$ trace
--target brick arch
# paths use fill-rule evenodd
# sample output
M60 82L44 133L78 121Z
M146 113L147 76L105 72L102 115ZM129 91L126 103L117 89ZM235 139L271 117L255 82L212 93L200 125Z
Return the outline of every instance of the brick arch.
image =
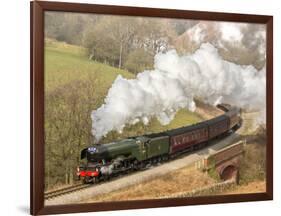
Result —
M225 181L230 179L235 178L237 181L238 175L238 169L235 165L231 164L227 166L226 166L221 170L220 174L220 178Z

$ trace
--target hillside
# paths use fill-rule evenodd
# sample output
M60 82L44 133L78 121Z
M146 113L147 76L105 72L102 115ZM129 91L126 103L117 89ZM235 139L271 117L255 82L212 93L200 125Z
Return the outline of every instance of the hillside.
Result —
M66 91L69 85L73 85L79 81L85 82L90 80L94 80L94 82L90 83L98 94L99 104L98 102L91 110L97 109L102 104L107 92L115 79L119 74L126 78L134 78L135 75L127 71L123 70L104 64L87 59L87 53L86 49L78 46L67 44L63 42L59 42L49 39L45 40L45 88L47 92L52 92L62 88ZM151 123L147 126L143 126L141 123L136 125L137 134L140 126L142 128L140 133L143 133L142 129L148 132L156 132L166 130L183 126L188 124L192 124L201 120L201 116L196 113L193 113L187 110L180 110L177 114L174 120L168 126L162 126L156 119L152 119ZM131 127L128 127L124 130L131 131ZM78 89L78 91L82 91L82 89ZM84 94L84 91L79 93ZM123 136L117 135L121 138Z
M129 79L136 77L131 73L108 65L93 61L88 59L86 50L81 47L67 44L48 39L45 42L45 119L46 167L45 171L46 183L46 189L61 185L73 183L74 173L76 167L80 162L79 154L82 149L93 144L93 137L91 131L92 126L91 113L102 105L109 89L115 79L119 74ZM162 131L195 123L203 119L199 114L191 112L187 110L180 110L174 119L169 125L163 126L154 118L147 126L140 123L133 126L126 126L122 133L111 132L105 137L101 139L100 143L106 143L132 136Z
M119 69L108 65L93 61L88 60L87 55L86 49L78 46L67 44L62 42L58 42L50 39L45 40L45 85L47 91L51 91L56 88L75 80L84 80L89 79L89 76L93 76L98 78L100 84L99 88L109 88L114 79L120 74L127 78L134 78L134 75L124 70Z

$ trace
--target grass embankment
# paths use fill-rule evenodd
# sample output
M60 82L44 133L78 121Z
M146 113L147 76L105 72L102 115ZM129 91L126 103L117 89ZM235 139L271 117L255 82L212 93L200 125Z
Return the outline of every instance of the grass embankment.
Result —
M237 185L228 190L224 191L225 192L220 194L237 194L254 193L262 193L266 191L266 183L265 181L261 181L257 180L252 182L246 183L239 185Z
M181 192L186 192L191 191L196 188L202 187L214 184L215 180L208 176L208 174L195 169L194 166L190 166L177 170L172 173L153 179L148 182L146 182L126 188L115 191L111 193L98 196L90 200L86 200L86 202L114 201L132 200L153 199L157 199Z

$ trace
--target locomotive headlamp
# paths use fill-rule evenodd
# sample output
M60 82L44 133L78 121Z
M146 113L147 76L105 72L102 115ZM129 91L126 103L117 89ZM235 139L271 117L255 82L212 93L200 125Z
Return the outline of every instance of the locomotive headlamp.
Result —
M88 150L91 154L98 152L98 149L95 147L89 147Z

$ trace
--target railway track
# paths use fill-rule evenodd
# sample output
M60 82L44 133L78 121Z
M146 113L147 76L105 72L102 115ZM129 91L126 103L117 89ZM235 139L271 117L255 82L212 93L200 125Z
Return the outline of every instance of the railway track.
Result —
M55 198L63 195L68 194L84 189L97 185L101 185L111 181L112 180L116 180L121 178L125 176L126 175L127 177L134 174L157 167L160 165L166 164L175 160L176 159L180 159L186 157L188 154L189 156L191 152L184 152L181 154L176 158L172 158L168 161L166 162L162 162L148 166L139 170L128 173L123 173L113 177L109 180L104 180L100 182L97 184L84 184L82 183L67 187L56 190L51 191L49 192L45 192L44 195L45 200L50 200L53 198ZM203 150L204 148L208 148L208 146L204 146L198 149L199 150ZM212 145L213 144L209 145L212 146Z
M85 189L93 186L97 184L87 184L82 183L67 187L66 187L48 192L45 192L44 195L44 199L47 200L58 197L63 195L68 194L84 189ZM150 169L162 164L163 163L158 163L160 164L155 164L137 171L132 172L130 173L126 173L120 174L111 178L109 181L104 181L104 180L98 183L98 185L101 185L111 181L112 180L116 180L121 178L125 176L123 175L129 176L140 172L144 170Z
M49 192L45 192L44 195L45 200L51 199L56 197L70 193L84 189L89 187L93 185L82 184L78 184L76 185L75 185L63 188L56 190L51 191Z
M219 140L225 139L226 137L226 136L224 136L219 138L214 141L211 141L210 145L201 145L196 148L196 151L181 152L176 158L171 158L168 162L164 162L162 161L155 164L150 164L142 169L137 171L129 172L125 171L115 176L113 176L109 179L101 179L101 181L97 184L79 184L72 186L67 187L45 193L44 196L45 200L48 200L48 203L53 203L55 199L52 200L52 198L55 198L63 195L67 195L67 196L64 197L70 197L70 199L75 199L76 196L72 197L68 196L68 193L69 194L91 187L95 185L97 187L97 191L94 192L97 193L101 193L108 190L108 188L103 184L112 184L111 180L116 180L120 179L125 175L126 175L128 179L131 175L138 175L138 172L141 171L147 170L147 171L152 168L156 168L158 165L162 165L166 164L166 166L169 166L169 162L173 163L174 159L185 160L184 158L188 155L192 155L190 160L195 162L196 158L194 159L193 157L198 157L197 160L200 156L194 154L193 156L192 154L199 150L200 151L204 150L205 148L208 149L212 149L215 147L209 147L211 146ZM103 188L103 187L105 188L101 191L100 192L98 188ZM227 138L229 135L233 137L235 136L233 135L228 134L227 133ZM88 192L86 192L91 190L89 189L89 190L85 190L86 194L88 194ZM159 172L160 174L162 170L160 168ZM184 165L180 164L179 166L181 167ZM239 129L238 127L235 131ZM173 168L175 167L169 169L175 169ZM138 181L134 181L132 182L136 182ZM131 185L129 184L127 183L127 185Z
M105 194L121 189L126 188L130 186L134 186L147 181L150 181L156 177L163 176L176 170L190 165L201 159L205 158L206 156L219 150L229 145L235 141L239 138L239 134L235 133L224 139L220 140L220 141L192 153L188 153L184 154L178 158L169 161L158 165L154 165L142 171L137 171L126 174L126 178L122 175L111 178L109 181L102 181L97 184L89 185L89 187L81 192L77 190L77 194L74 190L73 193L68 193L64 195L56 197L52 199L47 199L45 203L47 205L69 204L78 203L83 200L87 200L100 195Z
M189 152L184 152L176 158L172 158L168 161L166 162L162 162L148 166L139 170L128 173L123 173L113 177L109 180L103 180L97 184L84 184L82 183L67 187L56 190L51 191L49 192L45 192L44 195L45 200L50 200L52 199L63 195L72 193L77 191L95 186L102 185L112 181L112 180L116 180L120 179L125 176L129 177L130 176L135 174L140 173L143 171L155 168L164 164L166 164L170 162L175 161L175 159L180 159L185 157L191 153ZM205 148L207 146L203 146L205 147L197 150L201 150Z
M67 187L66 187L51 191L47 192L44 193L44 198L45 200L49 200L53 198L67 194L68 194L84 189L97 185L95 184L87 184L82 183L74 185ZM123 177L125 174L119 174L119 175L112 177L109 181L111 180L115 180ZM126 174L128 176L129 176L135 173L142 171L143 170L139 170L134 172ZM100 182L97 184L100 185L107 183L108 181L109 180L105 181L104 180ZM154 165L147 168L152 168L157 165Z
M51 191L49 192L45 192L44 195L45 200L50 200L57 197L68 194L84 189L89 188L95 186L106 184L107 183L112 181L110 180L115 180L120 179L125 176L129 177L130 176L141 172L145 170L147 170L158 167L160 165L167 164L170 162L175 161L175 159L181 159L187 156L188 154L189 156L191 152L184 152L176 158L172 158L168 161L166 162L162 162L148 166L140 170L128 173L123 173L113 177L109 180L103 180L97 184L84 184L82 183L67 187L56 190ZM199 151L212 146L212 143L211 145L205 146L202 147L198 149ZM221 141L223 140L221 137Z

